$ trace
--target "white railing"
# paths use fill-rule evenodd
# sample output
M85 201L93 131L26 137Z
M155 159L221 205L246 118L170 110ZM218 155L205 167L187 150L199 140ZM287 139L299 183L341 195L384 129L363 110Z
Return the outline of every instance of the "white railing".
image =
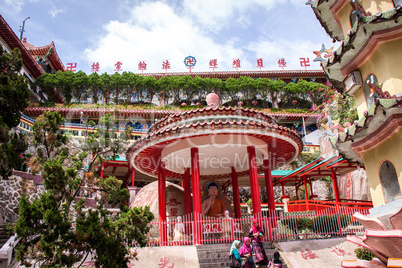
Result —
M325 238L331 236L364 235L364 229L362 225L354 219L352 215L356 212L356 209L340 208L337 210L329 209L325 210L282 213L280 214L275 211L265 211L263 216L257 217L264 231L263 241L276 241L319 238ZM236 239L242 241L244 237L248 236L254 220L254 216L244 216L240 219L203 217L198 222L194 221L193 215L187 215L176 218L171 218L164 222L153 221L149 224L150 230L148 237L148 246L171 245L192 245L197 243L208 244L230 243ZM166 229L166 237L164 242L160 240L161 225ZM201 228L199 238L195 237L196 228ZM367 214L367 210L361 210L361 214Z

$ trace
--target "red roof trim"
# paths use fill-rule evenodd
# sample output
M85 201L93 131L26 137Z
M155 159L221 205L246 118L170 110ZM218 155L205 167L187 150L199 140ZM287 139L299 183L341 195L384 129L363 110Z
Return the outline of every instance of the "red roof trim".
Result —
M43 69L41 67L33 58L29 52L19 39L15 34L11 28L2 16L0 14L0 35L4 40L10 47L12 49L18 48L21 52L22 57L24 66L30 73L35 79L39 76L44 73Z

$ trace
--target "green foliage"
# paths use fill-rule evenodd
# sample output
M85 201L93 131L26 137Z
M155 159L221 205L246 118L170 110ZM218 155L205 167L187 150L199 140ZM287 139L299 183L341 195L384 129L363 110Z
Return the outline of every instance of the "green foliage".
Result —
M312 228L312 221L310 218L306 217L288 217L290 218L285 218L281 220L281 224L285 225L289 229L294 233L296 234L299 232L306 230L311 230Z
M27 82L26 82L24 77L19 73L22 67L22 62L20 50L16 49L9 53L4 51L3 47L0 47L0 126L6 126L10 128L16 127L19 123L22 111L28 106L28 100L29 94Z
M252 198L249 198L246 203L248 206L252 208Z
M328 215L326 216L320 216L298 217L293 217L285 218L281 220L281 224L286 225L293 233L298 234L304 230L308 230L312 231L317 234L334 233L334 234L339 233L338 216L336 215ZM339 215L339 219L341 223L341 228L345 228L351 221L352 217L348 215Z
M375 256L372 252L367 249L363 247L359 247L354 250L357 258L363 260L371 261Z
M5 52L3 48L0 45L0 157L0 175L3 179L7 179L12 173L13 168L20 167L23 163L24 159L20 155L26 150L28 145L25 136L20 133L11 133L9 129L16 127L19 123L22 111L28 106L28 101L29 93L27 84L24 77L19 72L22 67L22 62L20 50L16 49L9 53Z
M63 121L56 111L55 113L45 113L43 117L36 121L33 127L35 145L37 149L37 156L38 170L42 170L43 183L45 190L39 198L29 202L28 197L22 195L19 207L19 217L16 224L15 231L23 242L17 246L17 259L21 260L22 264L29 266L34 262L39 262L41 267L70 267L82 260L90 253L94 253L96 266L109 267L126 267L130 258L129 249L123 242L137 243L140 247L146 245L146 235L149 230L148 223L154 218L148 207L129 209L125 204L129 197L128 189L122 189L122 181L112 176L101 180L95 176L86 177L83 162L88 156L88 147L84 146L80 153L71 154L65 145L66 139L64 135L59 134L60 125ZM116 140L115 134L107 131L109 123L113 125L111 118L107 116L101 120L101 126L91 139L92 144L96 143L98 147L90 147L99 157L103 157L113 150L114 154L119 150L111 148ZM84 186L87 192L96 192L100 198L95 198L96 208L88 208L84 207L85 199L78 196ZM104 207L108 205L120 206L120 213L114 216Z
M36 173L40 171L40 166L46 161L52 159L63 152L63 150L65 154L66 147L61 147L66 144L68 138L64 135L60 134L60 125L64 123L65 120L58 111L53 112L47 111L37 118L32 128L33 130L33 144L36 148L36 153L31 162L32 173Z
M4 130L0 130L2 136L0 139L0 156L1 154L0 161L0 175L3 179L7 179L8 177L12 175L12 171L14 168L21 167L24 162L24 158L20 155L27 150L28 146L25 135L21 133L7 133L8 128L4 126Z
M313 218L313 228L316 233L337 233L341 230L339 230L339 225L338 216L341 224L341 228L345 228L351 222L352 218L350 215L344 215L340 214L342 215L335 215L319 216Z
M73 96L79 104L82 98L92 97L92 102L96 104L102 95L106 107L112 101L117 105L121 103L125 105L130 104L131 97L135 97L140 104L146 101L152 103L155 97L165 106L170 99L173 105L180 106L184 101L188 106L203 101L208 93L215 92L221 99L225 99L236 104L240 99L245 107L282 109L287 108L293 109L298 112L310 109L316 110L318 105L330 99L334 92L322 84L301 79L296 83L286 83L279 79L274 80L265 78L254 79L247 76L243 76L236 79L231 77L224 81L216 78L202 78L198 76L192 77L188 75L156 78L151 76L144 76L128 72L110 74L104 73L100 75L93 73L87 77L84 72L71 73L58 72L54 74L45 74L37 79L37 85L46 88L55 88L62 92L65 98L65 103L69 105ZM110 100L110 96L114 96L114 100Z

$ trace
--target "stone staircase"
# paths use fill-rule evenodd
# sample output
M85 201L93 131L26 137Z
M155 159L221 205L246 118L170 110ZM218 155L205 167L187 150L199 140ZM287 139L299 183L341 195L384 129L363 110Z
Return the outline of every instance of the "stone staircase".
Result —
M5 244L10 237L7 232L6 225L4 224L0 224L0 248Z
M231 242L227 244L210 244L198 245L196 246L197 250L200 268L229 267L230 263L229 258L229 251L231 246ZM281 251L276 249L275 248L270 241L263 242L265 251L268 257L268 259L272 259L275 251L278 251L282 255ZM281 259L283 262L283 268L288 268L281 255Z

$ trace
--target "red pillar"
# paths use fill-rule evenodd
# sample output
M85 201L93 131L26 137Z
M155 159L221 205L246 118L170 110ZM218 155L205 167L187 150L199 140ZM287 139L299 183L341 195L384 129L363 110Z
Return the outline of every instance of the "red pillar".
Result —
M308 195L307 182L307 178L305 177L303 177L303 180L305 189L305 193L306 207L307 212L309 209Z
M281 183L282 189L282 196L286 195L285 194L285 187L284 189L285 183L283 182Z
M332 171L331 175L333 183L335 199L337 204L340 203L339 190L338 191L337 179L336 174L333 168L331 168L331 173Z
M269 159L265 159L263 163L264 165L265 180L267 197L268 207L268 208L270 211L271 212L275 210L275 201L273 188L273 184L272 180L270 163Z
M259 219L262 215L261 214L261 206L258 177L256 158L255 147L253 146L248 146L247 149L248 155L248 159L250 178L250 183L251 191L253 206L253 213L254 217L258 217Z
M232 172L231 175L232 179L233 197L233 198L235 217L236 218L240 219L241 217L240 199L239 188L238 179L238 175L234 167L231 168Z
M202 218L201 201L200 177L199 160L199 152L198 148L191 148L191 170L192 176L193 198L193 203L194 223L193 234L194 240L194 244L202 244L202 237L201 222Z
M158 167L158 190L159 212L159 236L160 246L165 246L167 241L166 208L166 175L165 166L163 162L160 162L159 166Z
M184 173L184 184L183 182L184 188L184 200L185 214L187 218L191 213L191 189L190 172L190 168L187 168Z
M101 168L101 172L100 176L103 180L104 172L104 167L102 164Z
M135 176L135 170L133 166L132 171L132 177L131 186L133 186L134 188Z

